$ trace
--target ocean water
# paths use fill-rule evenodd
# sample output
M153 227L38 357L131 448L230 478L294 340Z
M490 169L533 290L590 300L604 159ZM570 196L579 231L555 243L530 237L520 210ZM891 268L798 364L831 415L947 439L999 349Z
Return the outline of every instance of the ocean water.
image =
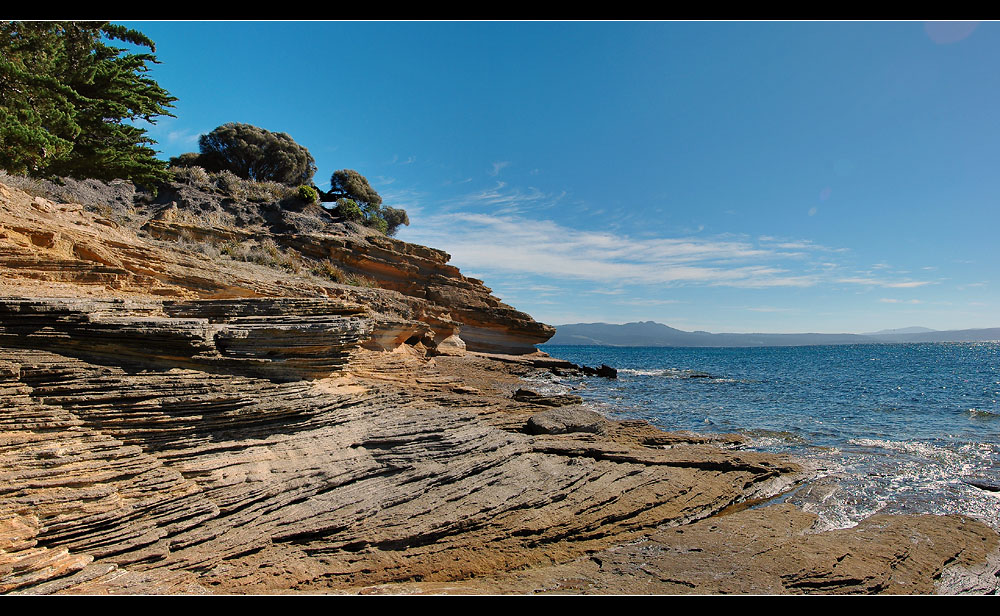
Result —
M1000 530L1000 493L969 485L970 479L1000 485L1000 343L917 343L798 347L704 348L570 346L539 346L551 356L590 366L606 364L618 369L618 379L550 377L534 384L548 391L569 391L582 396L588 405L614 419L643 419L665 430L738 433L747 437L752 450L792 454L816 470L817 479L781 498L819 515L818 528L846 528L875 513L959 513L975 517Z

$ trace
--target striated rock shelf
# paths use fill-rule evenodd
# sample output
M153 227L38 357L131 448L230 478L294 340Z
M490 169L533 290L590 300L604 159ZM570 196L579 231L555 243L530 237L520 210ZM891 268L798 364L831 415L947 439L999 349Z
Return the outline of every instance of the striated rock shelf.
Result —
M371 335L371 324L363 307L326 300L282 298L262 299L181 301L70 299L0 299L0 344L33 348L52 348L98 360L166 366L203 366L287 379L324 377L344 366L351 350Z
M457 583L406 583L368 587L365 593L488 593L497 587L519 594L906 594L963 593L996 594L1000 556L993 531L986 526L963 518L947 518L945 522L937 516L874 516L854 528L817 533L809 530L816 517L789 505L777 505L709 518L683 527L658 530L642 540L614 548L597 551L568 563Z
M201 586L240 591L338 588L411 579L450 580L569 558L638 534L661 523L676 524L702 518L757 493L774 493L799 471L790 461L759 455L715 465L693 464L673 450L659 451L537 437L495 426L490 416L515 400L479 395L481 407L461 403L470 396L456 392L461 380L439 374L423 360L402 356L394 370L373 353L359 358L353 373L339 378L286 383L186 369L133 369L95 364L45 351L4 349L0 511L31 527L32 546L69 560L46 576L10 582L23 592L96 563L151 575L160 571L196 575ZM291 578L270 575L269 567L302 568ZM392 376L410 383L408 390L390 384Z
M462 324L461 337L469 351L501 353L531 353L536 351L534 345L543 343L555 334L555 328L535 321L528 315L500 302L480 280L463 276L456 267L446 264L450 257L447 253L387 237L372 235L362 238L341 238L325 236L295 236L282 237L284 244L316 258L328 258L348 269L374 278L382 287L398 291L405 295L428 300L438 305L448 307L453 318Z

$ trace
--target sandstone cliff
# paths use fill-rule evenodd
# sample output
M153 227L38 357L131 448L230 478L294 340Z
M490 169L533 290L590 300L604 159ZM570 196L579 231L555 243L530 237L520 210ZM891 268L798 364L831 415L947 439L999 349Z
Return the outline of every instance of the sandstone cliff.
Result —
M305 205L295 199L285 203L238 201L225 193L178 184L162 188L155 198L124 184L105 187L93 180L89 184L68 180L70 187L62 189L72 197L82 193L99 203L56 203L0 184L0 266L5 274L4 287L24 289L27 280L42 294L137 296L214 299L257 297L332 297L368 306L380 315L373 344L390 349L412 338L433 349L447 339L446 349L530 354L556 330L499 301L481 281L463 276L449 261L448 253L388 238L359 225L340 221L319 205ZM340 284L339 277L355 284Z
M69 183L73 198L49 199L0 185L0 593L557 592L996 592L999 542L996 532L969 518L936 516L883 518L851 530L811 532L811 516L789 507L748 508L810 477L808 470L786 457L746 451L740 438L665 434L642 422L610 422L582 408L574 396L538 396L522 391L522 377L575 368L530 351L553 331L494 298L480 281L461 276L442 252L382 237L333 219L321 208L239 201L177 185L152 198L122 184Z

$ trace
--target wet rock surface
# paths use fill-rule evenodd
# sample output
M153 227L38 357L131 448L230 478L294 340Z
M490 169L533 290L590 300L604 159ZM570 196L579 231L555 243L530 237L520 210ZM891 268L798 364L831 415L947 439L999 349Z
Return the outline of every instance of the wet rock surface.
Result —
M538 393L532 390L520 388L513 394L512 398L517 401L535 405L558 407L569 405L576 405L582 403L582 398L576 395L568 394L544 395Z
M924 594L971 592L990 595L997 592L1000 560L995 533L985 525L960 516L873 516L855 527L816 533L810 528L816 517L789 505L775 505L713 517L684 526L655 531L641 541L589 554L569 563L459 584L413 584L372 588L367 592L454 593L477 593L499 585L519 594Z

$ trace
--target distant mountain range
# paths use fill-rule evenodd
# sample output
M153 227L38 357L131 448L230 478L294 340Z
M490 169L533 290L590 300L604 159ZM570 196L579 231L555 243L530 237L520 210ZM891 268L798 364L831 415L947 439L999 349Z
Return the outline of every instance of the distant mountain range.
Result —
M793 346L917 342L971 342L1000 340L1000 328L973 329L941 331L918 327L885 330L864 334L821 334L817 333L783 334L754 333L748 334L720 333L715 334L704 331L687 332L651 321L621 324L586 323L559 325L556 333L546 344L553 345L649 346L720 347Z
M871 336L879 336L901 334L924 333L938 331L929 328L921 327L907 327L905 328L880 330L876 332L863 333L860 335Z

